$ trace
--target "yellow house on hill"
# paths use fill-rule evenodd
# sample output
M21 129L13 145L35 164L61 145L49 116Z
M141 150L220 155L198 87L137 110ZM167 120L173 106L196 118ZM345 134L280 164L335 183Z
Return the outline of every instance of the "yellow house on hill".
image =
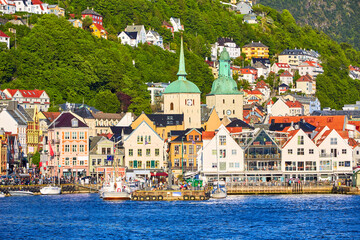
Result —
M269 58L269 47L268 47L259 41L260 42L253 42L244 46L243 45L242 52L246 54L246 59L259 58Z
M90 29L92 30L92 34L99 38L103 38L107 39L107 33L105 29L104 29L102 25L96 23L92 23L92 25L90 25Z

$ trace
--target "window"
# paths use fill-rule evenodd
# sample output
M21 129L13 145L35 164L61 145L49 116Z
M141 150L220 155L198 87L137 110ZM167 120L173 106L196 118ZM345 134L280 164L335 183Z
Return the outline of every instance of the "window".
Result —
M106 148L102 148L102 154L105 155L106 153Z
M225 149L221 149L220 152L220 158L226 158L226 150Z
M79 151L81 152L85 152L85 145L79 145Z
M304 136L298 136L298 145L304 145Z
M70 145L65 145L65 152L70 152Z
M189 154L194 154L194 145L189 145Z
M175 159L174 160L174 165L175 167L179 167L180 166L179 162L180 162L178 158L177 158Z
M155 156L159 156L159 149L155 149Z
M71 133L72 139L77 139L77 132L73 132Z
M160 161L155 161L155 168L159 168L160 166Z
M233 168L234 167L234 163L232 162L229 163L229 168Z
M175 144L174 149L175 154L179 154L179 147L181 146L177 145L176 145Z
M64 135L65 140L66 139L70 139L70 133L69 132L65 132Z
M345 161L345 167L350 167L350 161Z
M297 155L304 155L304 148L298 148L297 151Z
M111 148L107 148L107 155L110 155L111 153Z
M288 161L290 162L285 162L285 171L296 171L296 162L294 162Z
M292 149L288 149L288 154L293 154L293 150Z
M77 152L77 145L72 145L72 152Z
M345 166L345 162L341 161L339 163L339 167L344 167Z
M133 156L133 149L129 149L128 151L128 155L131 156Z
M239 168L240 167L240 163L236 162L238 163L235 163L235 168Z
M170 110L174 110L174 104L172 103L170 103Z
M150 149L146 149L146 156L150 156L151 152Z
M77 162L76 157L73 157L73 166L76 166L77 164Z
M193 141L194 140L194 136L193 135L189 135L189 141Z
M129 161L129 167L132 168L133 168L133 161Z
M347 154L347 150L346 149L342 149L342 154Z
M219 144L222 145L226 145L226 136L219 136Z
M212 155L216 155L217 154L217 150L212 150Z
M138 149L138 156L142 156L142 149Z
M330 144L333 145L337 145L337 138L331 138L330 140Z
M101 165L102 160L101 159L97 159L97 165Z
M150 168L151 164L151 161L146 161L146 168Z
M200 136L199 135L195 135L195 141L200 141Z
M316 162L314 161L306 161L305 164L305 170L308 171L316 171Z
M190 167L194 166L194 159L188 159L188 166Z
M309 149L309 154L314 154L314 149Z
M332 170L332 165L331 160L323 160L325 161L320 161L320 171L327 170Z
M237 150L235 149L232 150L232 155L236 155L237 154Z
M212 168L217 168L217 163L212 163Z
M298 165L298 169L296 170L300 171L304 171L304 162L298 162L297 165Z
M67 166L71 165L70 164L69 158L65 158L65 165ZM94 164L93 163L93 165L94 165Z
M142 161L137 161L137 168L142 168Z
M79 165L84 165L84 161L82 160L80 160L79 163Z
M85 132L79 132L79 139L85 139Z

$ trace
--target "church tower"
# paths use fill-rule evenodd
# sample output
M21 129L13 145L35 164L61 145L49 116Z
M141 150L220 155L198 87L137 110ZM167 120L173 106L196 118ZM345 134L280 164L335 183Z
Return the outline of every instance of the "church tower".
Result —
M215 110L220 118L224 118L226 116L230 118L234 118L243 119L243 93L238 90L236 81L232 77L232 73L230 67L230 62L231 62L229 54L225 47L220 55L219 64L219 76L213 83L211 91L206 97L207 106L211 108L215 106Z
M186 79L185 62L183 44L183 37L181 37L181 45L179 66L179 70L177 74L178 79L170 84L163 93L164 97L164 114L184 114L184 125L185 129L190 128L200 128L201 126L200 98L201 93L199 89L195 84L191 82Z

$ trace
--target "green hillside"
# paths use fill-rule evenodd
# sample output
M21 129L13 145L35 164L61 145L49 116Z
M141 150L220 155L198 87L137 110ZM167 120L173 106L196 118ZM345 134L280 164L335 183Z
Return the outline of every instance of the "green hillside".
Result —
M360 49L360 19L357 14L360 10L360 6L359 1L349 0L324 0L320 1L316 0L308 0L304 1L294 0L258 0L257 2L274 8L278 10L288 9L300 25L304 25L307 24L323 31L338 42L347 42L354 46L355 48Z
M360 64L360 53L346 45L340 45L323 33L308 26L300 27L288 11L279 12L268 7L259 6L254 9L258 14L263 13L265 17L259 17L260 25L248 25L242 23L242 16L229 12L219 1L205 0L159 0L155 1L141 0L100 0L96 1L70 0L60 3L78 16L82 10L89 6L104 16L104 25L110 35L108 40L95 38L88 31L74 28L63 18L48 15L30 18L35 27L30 30L23 26L15 26L8 23L0 28L12 37L12 45L14 45L14 35L7 30L11 27L17 29L17 49L5 50L0 51L0 78L1 88L9 87L24 88L38 88L45 89L56 104L66 101L87 103L106 111L124 111L129 100L126 96L132 97L129 110L138 114L142 111L150 112L149 98L144 82L167 82L176 80L176 75L178 64L178 54L163 50L157 47L144 45L135 49L120 44L115 36L129 24L143 24L159 32L172 49L178 50L180 38L177 34L172 38L170 31L160 27L163 20L169 21L170 16L180 17L185 29L184 33L186 65L189 80L197 84L203 93L202 98L210 91L213 77L203 59L210 56L210 44L215 42L218 37L232 37L240 47L252 41L260 41L269 46L272 59L285 48L305 48L318 50L322 57L325 73L319 76L317 81L318 95L323 107L339 108L345 103L350 103L360 99L360 83L347 77L349 63Z

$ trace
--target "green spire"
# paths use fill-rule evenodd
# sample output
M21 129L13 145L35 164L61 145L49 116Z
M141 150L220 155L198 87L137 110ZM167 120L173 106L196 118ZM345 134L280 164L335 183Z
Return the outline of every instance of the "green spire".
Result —
M185 80L186 78L187 72L186 74L185 67L184 51L183 46L183 36L181 33L181 42L180 57L179 66L179 70L177 74L178 78L178 80Z

